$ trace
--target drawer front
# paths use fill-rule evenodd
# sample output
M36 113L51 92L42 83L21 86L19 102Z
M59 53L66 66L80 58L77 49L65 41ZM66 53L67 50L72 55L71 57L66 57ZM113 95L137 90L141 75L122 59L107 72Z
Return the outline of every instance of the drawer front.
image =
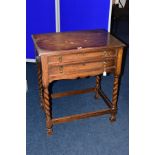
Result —
M112 59L112 57L116 57L116 50L108 50L110 49L106 50L107 49L103 50L104 49L96 51L89 52L83 51L82 53L82 51L78 53L74 54L68 54L53 56L49 56L48 59L49 64L57 65L70 64L76 62L89 61L90 59L90 61L95 59L99 59L111 57Z
M115 67L115 59L107 58L108 59L104 59L104 61L98 62L82 63L75 64L69 65L61 65L57 66L49 65L49 75L51 76L55 76L57 75L62 76L66 75L82 73L87 73L87 71L90 75L91 71L93 71L100 70L101 72L101 73L105 71L108 72L112 72Z

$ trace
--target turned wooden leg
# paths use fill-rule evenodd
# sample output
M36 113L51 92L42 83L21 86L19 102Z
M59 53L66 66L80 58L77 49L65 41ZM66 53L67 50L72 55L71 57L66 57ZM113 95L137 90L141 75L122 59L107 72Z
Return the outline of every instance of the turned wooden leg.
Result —
M51 108L52 106L50 104L49 92L48 87L45 87L44 90L44 109L46 116L46 121L47 133L48 135L52 135L53 132L52 127L50 123L51 118L52 120Z
M112 109L113 111L110 118L110 122L111 120L112 122L116 120L117 105L118 91L119 78L120 77L116 76L114 78L113 90L112 99Z
M97 75L99 76L96 76L96 86L95 90L96 94L95 93L95 98L98 99L100 95L99 94L99 90L101 87L101 76Z
M40 101L40 105L44 110L44 106L43 93L43 89L42 80L41 69L41 65L38 61L37 63L38 67L38 79L39 91L40 97L41 103Z

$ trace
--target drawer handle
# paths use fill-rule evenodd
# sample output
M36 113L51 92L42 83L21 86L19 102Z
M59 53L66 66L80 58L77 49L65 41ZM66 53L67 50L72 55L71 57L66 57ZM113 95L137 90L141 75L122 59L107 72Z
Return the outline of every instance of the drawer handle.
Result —
M104 56L107 56L107 51L104 51Z
M63 66L59 66L59 72L62 73L63 73Z
M62 56L59 56L58 60L60 61L58 62L62 62Z
M78 50L82 49L82 47L77 47Z

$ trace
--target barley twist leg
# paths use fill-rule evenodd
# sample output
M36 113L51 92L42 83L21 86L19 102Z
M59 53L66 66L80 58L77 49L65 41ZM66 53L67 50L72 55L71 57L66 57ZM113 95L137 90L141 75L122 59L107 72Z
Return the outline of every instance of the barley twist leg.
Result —
M112 99L112 109L113 111L111 115L110 119L112 122L116 120L117 105L118 92L119 78L120 77L116 76L114 78L113 90Z
M52 127L50 123L50 122L52 118L51 110L50 106L51 108L50 102L48 87L47 87L45 88L44 89L44 109L46 116L46 121L47 133L48 135L52 135L53 131L52 132Z
M99 76L96 76L96 86L95 90L96 94L95 93L95 98L98 99L100 95L99 94L99 90L101 87L101 83L100 85L101 81L101 76L97 75Z
M44 104L43 95L43 89L42 80L41 69L41 65L38 61L37 63L38 67L38 82L39 88L40 100L41 100L40 104L42 108L44 108Z

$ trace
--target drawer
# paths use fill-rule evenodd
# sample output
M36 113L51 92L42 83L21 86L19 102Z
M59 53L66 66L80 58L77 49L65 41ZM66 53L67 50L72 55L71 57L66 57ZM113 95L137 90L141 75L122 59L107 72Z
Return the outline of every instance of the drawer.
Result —
M104 71L109 72L111 68L114 68L115 66L115 59L107 58L105 59L103 60L105 61L97 62L81 63L74 64L70 65L63 65L57 66L49 65L49 73L50 77L52 75L62 75L75 74L87 72L98 70L101 70L101 74Z
M107 49L103 50L104 49L100 50L88 52L86 51L82 51L78 53L72 54L68 54L53 56L49 56L48 59L48 63L51 64L58 65L63 64L61 65L66 64L70 64L76 62L89 61L97 59L109 58L116 57L116 51L114 50L108 50L110 49L106 50Z

